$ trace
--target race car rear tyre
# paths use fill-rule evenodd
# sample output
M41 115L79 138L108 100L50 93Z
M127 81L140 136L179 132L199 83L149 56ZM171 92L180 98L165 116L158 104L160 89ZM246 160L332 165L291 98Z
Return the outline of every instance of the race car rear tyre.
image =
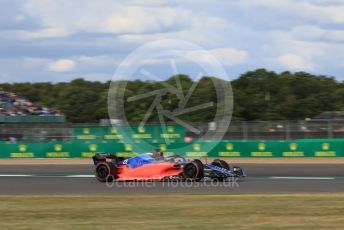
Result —
M204 168L203 163L199 160L194 160L192 161L187 163L184 167L183 173L183 177L188 180L199 181L203 179L204 177Z
M109 182L113 181L116 169L116 165L112 163L108 162L100 162L96 167L95 172L95 176L98 181L103 182Z
M230 166L229 165L226 161L219 159L215 159L211 164L215 166L217 166L225 169L230 170ZM221 181L225 180L228 176L228 175L221 173L213 171L210 176L214 179L216 179L220 181Z

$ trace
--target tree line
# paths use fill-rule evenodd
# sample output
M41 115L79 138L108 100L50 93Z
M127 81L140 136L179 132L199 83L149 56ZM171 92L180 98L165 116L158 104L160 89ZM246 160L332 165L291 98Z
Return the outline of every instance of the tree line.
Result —
M199 80L185 107L187 108L210 102L220 103L214 82L215 81L225 85L230 83L233 93L233 110L232 119L252 121L259 120L295 120L311 118L325 111L344 111L344 82L339 81L332 77L320 75L314 75L304 72L287 72L278 73L264 69L257 69L243 74L233 81L229 82L212 77L204 77ZM107 100L110 82L89 81L79 78L70 82L52 83L47 82L39 83L8 83L0 84L1 89L12 92L33 102L41 104L51 108L57 109L66 115L67 121L78 123L88 123L97 122L103 118L108 118ZM140 122L144 117L156 97L146 97L136 101L128 101L129 98L163 89L166 83L176 88L181 87L184 97L195 82L187 75L178 75L178 83L175 75L163 82L135 80L126 82L124 90L123 87L125 115L130 122ZM180 115L182 120L194 122L204 122L213 120L216 110L216 106L207 108ZM172 111L179 107L180 98L172 91L168 91L161 97L161 105L164 110ZM159 121L158 113L154 109L148 121L153 122ZM111 85L122 84L124 82L116 82Z

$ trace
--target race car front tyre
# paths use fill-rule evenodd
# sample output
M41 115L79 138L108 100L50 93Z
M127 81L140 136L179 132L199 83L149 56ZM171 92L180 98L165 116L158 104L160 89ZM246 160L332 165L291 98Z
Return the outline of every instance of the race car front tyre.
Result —
M245 177L246 176L243 170L241 170L243 169L237 166L233 166L233 172L235 176L240 177Z
M217 166L223 168L227 170L230 170L230 166L229 165L226 161L219 159L215 159L211 164L215 166ZM210 173L210 177L214 179L216 179L220 181L224 181L228 176L228 175L221 173L213 171Z
M116 169L116 165L112 163L108 162L100 162L96 167L95 172L95 176L98 181L103 182L109 182L113 181Z
M204 168L203 163L199 160L195 160L186 164L184 167L183 173L183 177L188 180L199 181L203 179L204 177Z
M197 163L200 169L200 173L199 173L197 181L202 180L204 177L204 166L202 162L198 159L195 159L192 161L196 162L196 165Z

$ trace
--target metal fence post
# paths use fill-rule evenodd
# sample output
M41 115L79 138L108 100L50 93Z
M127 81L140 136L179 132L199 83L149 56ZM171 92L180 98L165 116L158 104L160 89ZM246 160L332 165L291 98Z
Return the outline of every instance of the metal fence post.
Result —
M243 135L243 139L246 140L248 139L248 136L247 123L245 120L243 123L242 121Z
M286 140L290 140L290 125L289 121L285 121L285 128L286 134L285 138Z
M328 128L327 126L328 132L328 137L329 139L333 138L333 128L332 121L328 120Z

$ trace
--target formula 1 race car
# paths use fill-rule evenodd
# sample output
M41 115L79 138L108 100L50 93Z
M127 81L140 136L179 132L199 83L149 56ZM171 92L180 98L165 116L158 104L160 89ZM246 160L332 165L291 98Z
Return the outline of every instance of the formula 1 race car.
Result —
M114 180L118 181L141 180L169 180L173 179L199 181L205 178L209 178L220 181L223 181L230 177L245 177L246 175L244 171L239 167L235 166L231 169L227 162L220 159L216 159L210 164L204 164L198 159L189 160L177 155L163 157L162 151L158 157L151 153L144 153L131 158L127 158L119 157L114 154L104 153L97 153L93 156L93 160L95 167L95 177L101 182L109 182Z

